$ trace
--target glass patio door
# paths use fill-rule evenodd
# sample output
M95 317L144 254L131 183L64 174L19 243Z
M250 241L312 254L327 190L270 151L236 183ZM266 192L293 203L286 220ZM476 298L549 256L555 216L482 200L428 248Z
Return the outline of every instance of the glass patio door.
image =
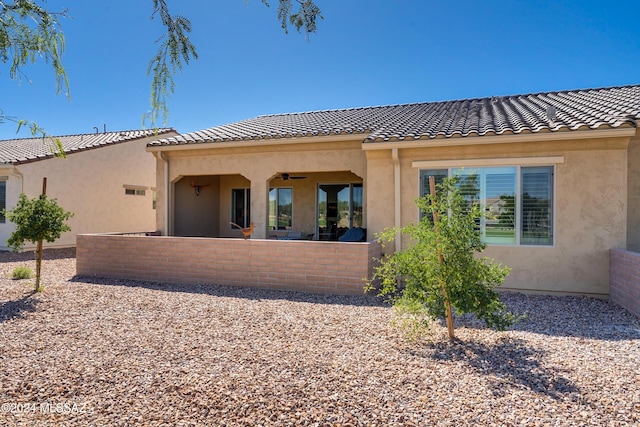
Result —
M317 194L317 235L319 240L336 240L350 228L363 226L363 192L361 183L356 183L352 184L319 184Z

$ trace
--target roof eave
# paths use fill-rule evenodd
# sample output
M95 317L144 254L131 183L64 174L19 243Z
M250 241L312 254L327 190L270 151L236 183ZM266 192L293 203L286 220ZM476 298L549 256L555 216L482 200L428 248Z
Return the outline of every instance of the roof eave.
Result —
M631 126L624 126L624 127L605 129L595 129L572 131L565 131L522 134L499 135L483 136L470 136L447 138L423 139L416 139L400 141L382 141L380 142L368 141L363 142L363 150L386 150L396 148L422 148L448 146L478 145L510 143L569 140L582 139L627 137L631 137L636 135L636 128Z
M239 148L270 146L297 144L308 144L328 142L362 141L370 134L364 133L360 134L353 133L344 135L329 135L306 137L290 137L284 138L234 141L214 142L193 142L172 144L160 145L147 145L146 151L151 152L212 149Z

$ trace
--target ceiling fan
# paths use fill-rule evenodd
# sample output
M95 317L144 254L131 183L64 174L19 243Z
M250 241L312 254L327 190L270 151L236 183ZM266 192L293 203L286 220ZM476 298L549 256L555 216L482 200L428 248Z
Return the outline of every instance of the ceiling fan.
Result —
M280 177L282 180L286 180L293 179L291 180L302 179L306 179L306 176L293 176L288 173L282 173L281 172Z

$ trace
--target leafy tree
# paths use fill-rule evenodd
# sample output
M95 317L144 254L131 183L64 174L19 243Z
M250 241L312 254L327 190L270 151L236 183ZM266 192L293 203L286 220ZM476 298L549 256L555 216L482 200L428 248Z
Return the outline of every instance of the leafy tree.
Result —
M16 224L16 229L10 236L6 243L15 251L21 251L26 241L37 244L36 257L36 281L35 286L37 292L41 290L42 241L52 242L59 238L63 232L70 231L70 227L65 222L74 215L58 205L56 199L48 199L45 193L36 198L30 199L23 193L14 209L9 211L2 210L7 219Z
M392 302L400 314L412 316L418 322L426 322L429 317L448 318L449 338L454 339L452 308L459 314L472 313L484 321L487 326L503 330L517 320L500 300L495 288L502 284L510 269L497 264L485 257L481 258L475 255L485 248L476 224L482 213L478 203L470 204L459 189L459 177L444 178L435 197L425 196L416 201L419 208L426 213L418 224L411 224L399 229L387 229L377 237L383 244L394 240L398 231L411 238L409 247L381 260L367 286L368 290L376 289L379 294Z
M10 63L9 78L21 81L27 77L23 70L24 66L42 59L51 64L56 80L58 94L62 89L69 96L69 83L62 61L65 45L65 39L61 27L61 18L67 17L67 9L55 12L43 7L47 0L0 0L0 63ZM158 50L151 60L146 72L152 76L151 89L151 112L146 118L154 127L159 114L163 117L165 124L168 118L167 99L173 93L175 86L173 76L192 59L197 59L198 55L195 47L190 40L191 24L188 18L170 13L168 0L152 0L152 18L158 16L166 32L157 40ZM283 29L286 33L290 24L300 33L303 29L307 35L317 30L317 20L322 18L321 11L313 0L278 0L277 15ZM39 133L46 137L46 132L35 123L6 116L0 109L0 122L11 121L18 123L18 129L22 126L28 126L34 135ZM269 6L268 0L261 0L264 5Z
M67 11L56 13L48 11L33 0L17 0L13 1L0 1L0 58L3 63L10 62L9 78L21 81L27 75L21 70L27 63L35 63L37 59L44 58L46 63L51 63L55 75L58 93L63 89L68 91L69 85L67 76L62 63L62 56L65 46L64 36L60 29L58 17L65 16Z
M20 82L27 77L22 68L29 63L35 63L37 59L44 59L45 63L50 63L53 69L58 93L64 89L68 95L69 84L67 76L62 63L62 56L65 46L64 36L59 27L58 17L65 16L66 12L53 13L48 11L34 1L28 0L16 0L12 2L0 1L0 62L5 63L10 62L9 77ZM39 134L51 144L52 150L57 156L65 157L60 140L47 135L46 131L34 122L5 115L0 108L0 124L6 121L16 122L18 131L24 126L28 127L34 136Z

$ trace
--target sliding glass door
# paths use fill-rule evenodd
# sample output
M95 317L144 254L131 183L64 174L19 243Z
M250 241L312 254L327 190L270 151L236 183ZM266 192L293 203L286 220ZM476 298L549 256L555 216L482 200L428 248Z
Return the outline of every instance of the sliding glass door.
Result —
M322 184L318 185L317 198L317 235L319 240L336 240L350 228L363 226L363 192L361 183L348 183L346 184Z

